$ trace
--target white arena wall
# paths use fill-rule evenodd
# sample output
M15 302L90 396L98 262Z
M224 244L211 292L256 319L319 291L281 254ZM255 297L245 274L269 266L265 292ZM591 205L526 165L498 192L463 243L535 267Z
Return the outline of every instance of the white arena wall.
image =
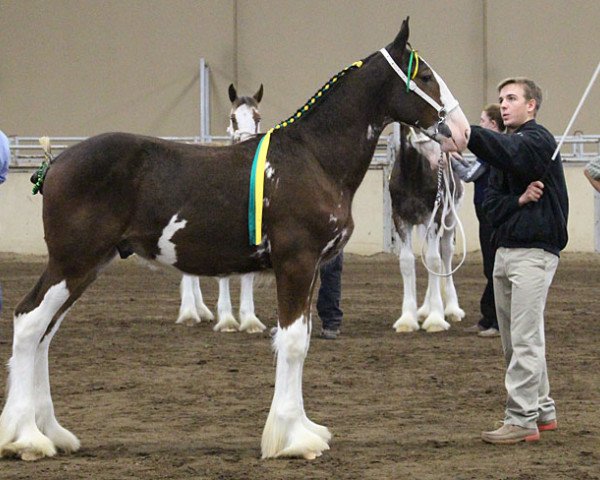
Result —
M46 254L42 224L42 197L31 193L32 185L29 180L33 170L25 169L12 169L5 184L0 189L0 252L11 252L23 254ZM383 226L384 222L383 205L383 170L369 170L354 199L353 212L355 223L355 230L346 248L345 252L368 255L384 251ZM565 170L570 197L569 240L566 251L587 252L594 252L594 192L583 175L583 165L565 164ZM465 196L459 213L464 226L468 252L473 252L479 250L477 229L478 225L472 201L473 191L472 184L467 184ZM420 253L420 243L415 241L415 251ZM462 246L459 238L456 251L460 253Z

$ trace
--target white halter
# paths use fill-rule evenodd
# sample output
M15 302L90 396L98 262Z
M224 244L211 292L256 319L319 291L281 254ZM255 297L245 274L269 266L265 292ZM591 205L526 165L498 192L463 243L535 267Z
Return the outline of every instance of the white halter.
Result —
M441 106L418 86L415 82L409 82L409 81L406 75L395 62L385 47L379 50L390 65L399 76L403 80L405 84L409 85L409 89L418 95L436 110L441 121L445 119L447 113L451 111L459 105L458 101L453 97L451 104L447 106ZM441 78L434 72L437 81L440 82Z

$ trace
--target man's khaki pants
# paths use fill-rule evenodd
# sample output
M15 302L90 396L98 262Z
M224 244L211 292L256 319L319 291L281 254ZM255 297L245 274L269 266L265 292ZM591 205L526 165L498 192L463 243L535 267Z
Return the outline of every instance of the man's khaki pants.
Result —
M550 397L545 355L544 310L548 291L558 264L558 257L541 249L533 248L501 248L496 251L493 278L496 310L507 369L505 379L507 398L505 423L530 428L536 428L536 421L546 422L556 418L554 401Z

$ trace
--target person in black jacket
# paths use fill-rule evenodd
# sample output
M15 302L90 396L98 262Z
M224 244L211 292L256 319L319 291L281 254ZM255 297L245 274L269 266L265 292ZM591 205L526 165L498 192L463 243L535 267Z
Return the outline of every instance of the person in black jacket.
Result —
M567 242L568 199L565 179L560 155L552 162L556 143L552 134L535 120L542 100L541 90L532 80L520 77L504 80L498 87L502 116L508 136L473 125L468 147L475 155L492 166L484 211L494 230L493 237L496 252L493 276L496 310L507 369L505 379L507 399L503 426L495 431L482 432L482 439L488 443L505 444L539 440L540 431L557 429L555 403L549 395L549 384L545 359L544 310L548 291L558 264L559 254Z

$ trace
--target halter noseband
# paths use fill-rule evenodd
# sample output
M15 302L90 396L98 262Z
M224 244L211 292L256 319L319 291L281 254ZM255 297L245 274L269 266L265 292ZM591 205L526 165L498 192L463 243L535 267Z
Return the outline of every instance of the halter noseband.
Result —
M438 125L444 122L447 114L460 104L455 100L449 108L440 105L417 85L414 81L412 82L396 63L391 56L385 47L379 50L392 68L397 73L407 86L407 91L413 91L435 109L438 113L439 120ZM412 78L415 78L418 66L416 67ZM414 55L418 60L418 55Z

